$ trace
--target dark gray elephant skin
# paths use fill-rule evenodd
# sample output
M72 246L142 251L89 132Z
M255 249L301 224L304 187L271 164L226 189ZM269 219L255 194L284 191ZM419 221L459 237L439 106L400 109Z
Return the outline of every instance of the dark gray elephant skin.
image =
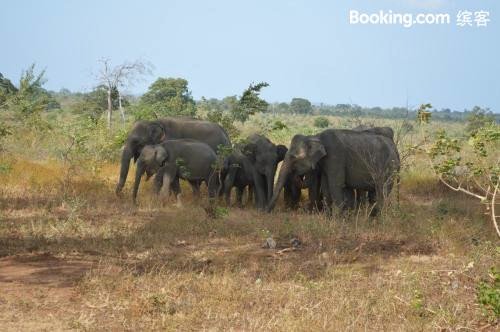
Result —
M344 194L347 208L357 208L363 203L368 201L370 204L374 204L376 200L375 193L372 191L370 192L348 188L345 188ZM358 131L362 131L385 136L389 138L394 142L394 132L392 128L388 127L373 127L365 125L360 125L352 129Z
M371 127L364 125L360 125L356 127L351 130L358 131L362 131L385 136L389 138L393 141L394 141L394 132L392 128L388 127Z
M133 201L135 202L142 175L146 172L148 180L155 173L154 193L158 194L165 183L167 192L174 183L173 191L176 196L179 194L179 187L175 185L179 178L184 179L190 182L196 194L198 193L199 186L203 181L207 184L210 199L214 197L218 189L218 174L214 171L213 167L216 162L217 156L211 147L204 143L190 139L178 139L174 140L167 140L160 144L154 145L148 145L143 148L137 162L136 175L133 190Z
M243 153L248 156L254 166L257 173L261 178L257 183L264 183L264 187L262 188L265 194L265 205L269 202L273 194L274 181L278 163L284 159L287 149L284 145L276 145L267 138L261 135L253 134L247 138L247 142L243 148ZM262 206L263 209L266 206Z
M122 153L120 175L115 194L119 195L124 187L128 173L131 159L137 160L144 146L158 144L167 139L180 139L187 138L199 140L209 145L216 152L219 145L230 146L230 140L227 134L223 128L217 124L208 121L204 121L185 117L168 117L152 121L140 121L135 124L128 136Z
M267 208L268 211L272 210L282 189L291 173L299 175L314 171L318 174L313 181L317 182L312 186L318 195L326 195L325 200L329 207L332 203L339 207L345 206L345 188L365 190L369 192L375 192L378 200L382 200L384 193L390 192L392 184L391 180L394 174L399 168L399 156L395 144L389 137L365 131L360 131L333 129L328 129L317 135L311 136L298 135L294 136L282 166L280 172L273 196Z
M265 205L265 193L262 188L266 185L261 180L260 176L256 171L251 159L236 148L226 159L224 169L225 173L224 186L224 194L226 203L229 207L231 203L231 191L233 187L236 188L237 194L237 202L239 207L243 207L243 203L242 199L245 188L248 188L248 202L252 201L254 191L255 193L255 203L256 207Z

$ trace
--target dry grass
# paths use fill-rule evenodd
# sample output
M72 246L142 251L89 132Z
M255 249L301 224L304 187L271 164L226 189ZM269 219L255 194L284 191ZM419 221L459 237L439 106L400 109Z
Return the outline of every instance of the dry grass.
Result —
M5 330L263 330L422 330L496 329L476 301L476 288L480 280L487 277L488 270L499 262L498 246L480 206L464 197L444 191L435 180L414 169L403 175L401 208L392 208L382 217L373 220L360 215L327 217L296 212L279 211L267 215L250 209L229 208L227 214L217 220L208 219L201 203L192 202L188 188L184 188L184 208L154 204L147 185L142 188L139 207L131 205L129 197L118 199L113 194L117 165L106 165L96 180L84 173L65 180L63 167L55 162L38 163L12 157L7 161L12 169L0 175L2 186L0 193L0 325ZM269 235L278 241L277 249L265 249L260 246ZM292 238L299 238L303 245L295 250L286 250Z

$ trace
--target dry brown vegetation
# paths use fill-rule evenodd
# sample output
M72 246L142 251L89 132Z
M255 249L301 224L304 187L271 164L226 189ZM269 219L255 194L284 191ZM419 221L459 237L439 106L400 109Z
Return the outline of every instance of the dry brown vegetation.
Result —
M376 219L365 217L363 212L329 217L298 212L285 212L281 206L274 214L264 214L251 209L228 208L219 219L209 219L202 204L191 201L189 189L184 187L184 207L178 208L171 203L160 206L151 203L150 188L143 186L138 207L132 205L128 196L121 200L115 197L113 191L118 169L116 164L106 164L96 178L84 172L67 180L63 165L54 161L34 161L11 154L3 161L10 165L10 171L0 173L0 325L2 330L236 330L494 330L499 328L477 301L477 287L480 281L488 278L489 268L498 265L500 254L496 240L481 206L466 197L447 191L429 172L424 164L416 163L403 174L400 207L393 205L386 214ZM262 249L263 242L270 236L277 240L277 249ZM289 246L292 238L299 238L303 244L297 248Z

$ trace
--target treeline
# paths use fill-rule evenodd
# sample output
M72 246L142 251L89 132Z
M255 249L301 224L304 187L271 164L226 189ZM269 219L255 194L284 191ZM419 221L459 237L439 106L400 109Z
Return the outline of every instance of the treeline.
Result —
M364 107L353 104L314 104L304 98L293 98L290 102L268 103L259 97L260 90L268 86L265 82L250 85L240 96L234 95L220 99L203 97L199 100L194 100L188 85L188 81L182 78L158 77L143 95L137 96L120 93L117 86L109 86L99 84L89 92L72 92L67 89L62 89L58 92L48 91L43 88L45 81L43 72L36 74L32 65L23 74L17 86L0 73L0 108L21 108L15 113L30 114L35 112L61 110L86 117L97 123L109 109L119 110L125 120L126 115L130 120L151 119L172 115L195 116L207 118L227 125L235 121L245 122L250 115L260 112L275 114L317 115L357 118L365 117L397 119L416 118L417 110L400 107L385 108L379 107ZM432 120L453 121L465 121L478 113L500 123L500 114L495 114L488 109L477 106L470 110L459 111L447 109L431 109ZM29 101L23 102L23 97Z

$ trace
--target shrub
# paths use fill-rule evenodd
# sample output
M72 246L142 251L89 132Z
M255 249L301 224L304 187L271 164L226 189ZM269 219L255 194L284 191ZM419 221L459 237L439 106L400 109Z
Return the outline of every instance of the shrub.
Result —
M328 119L320 116L320 117L315 118L314 122L314 126L318 128L325 128L329 127L330 124Z

